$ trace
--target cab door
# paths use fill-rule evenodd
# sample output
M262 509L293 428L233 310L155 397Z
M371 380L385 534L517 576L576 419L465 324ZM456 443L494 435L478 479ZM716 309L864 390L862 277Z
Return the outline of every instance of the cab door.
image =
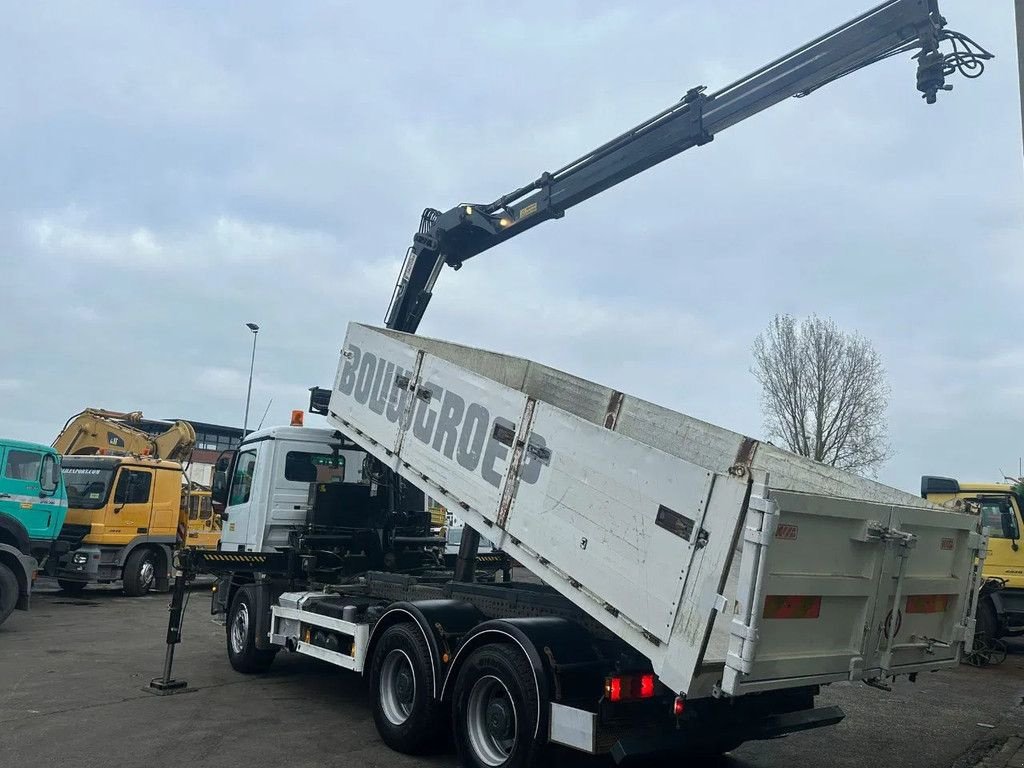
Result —
M241 450L234 458L230 484L227 490L224 510L222 514L223 523L221 538L222 550L233 551L258 550L255 535L262 525L263 518L260 514L260 495L254 481L257 465L257 448Z
M48 493L42 492L43 452L19 447L9 446L3 456L3 470L0 485L0 502L4 502L3 507L26 528L30 539L50 539L51 519L55 510L50 501L56 486L50 484ZM55 460L49 456L50 465Z
M983 576L988 577L997 577L1007 579L1007 587L1016 588L1024 588L1024 553L1020 548L1021 512L1014 497L1003 494L979 495L972 500L981 507L982 523L988 534L988 552L983 569Z
M153 470L139 467L122 467L118 476L112 500L108 505L105 517L105 533L111 538L106 542L111 544L126 543L136 536L149 533L152 508Z

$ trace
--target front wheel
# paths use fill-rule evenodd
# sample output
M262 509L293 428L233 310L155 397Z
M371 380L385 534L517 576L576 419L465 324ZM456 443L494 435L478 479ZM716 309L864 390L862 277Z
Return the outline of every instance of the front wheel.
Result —
M145 548L137 548L130 553L125 563L122 575L123 591L126 596L137 597L145 594L156 584L156 571L157 565L156 554L153 550Z
M536 734L540 702L531 665L519 651L507 645L496 644L484 646L474 651L459 671L453 696L455 742L461 765L477 768L522 768L539 764L544 750L543 735Z
M443 730L440 704L434 699L431 658L429 649L421 632L414 625L402 623L385 629L375 647L370 670L370 689L373 700L373 714L376 727L383 741L394 750L408 754L421 754L435 750L442 738Z
M230 607L226 629L226 640L229 662L235 670L244 673L257 673L266 671L273 661L278 649L260 649L256 647L256 626L257 622L256 601L251 589L247 587L241 587L235 595Z
M19 595L19 588L18 581L13 571L5 563L0 563L0 625L4 622L14 610L18 601Z

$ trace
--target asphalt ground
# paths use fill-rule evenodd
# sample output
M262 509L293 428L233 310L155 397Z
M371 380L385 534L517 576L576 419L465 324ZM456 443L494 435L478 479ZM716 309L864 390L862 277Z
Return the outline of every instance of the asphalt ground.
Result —
M304 657L281 653L268 674L257 677L236 674L226 662L223 628L210 620L207 588L193 588L184 628L184 643L177 648L174 675L188 680L188 693L158 698L142 690L163 668L168 596L124 597L116 587L89 589L79 598L69 598L43 582L36 592L31 613L17 612L0 628L0 766L74 766L78 768L216 766L220 768L367 766L455 766L453 754L414 758L391 752L377 737L362 677ZM826 688L818 703L840 705L848 715L841 725L767 742L748 743L714 765L735 768L800 768L843 767L960 768L970 766L1008 734L1024 731L1024 644L1002 666L983 669L968 667L921 676L915 685L902 679L890 693L859 685L839 684ZM607 766L607 762L567 756L558 765Z

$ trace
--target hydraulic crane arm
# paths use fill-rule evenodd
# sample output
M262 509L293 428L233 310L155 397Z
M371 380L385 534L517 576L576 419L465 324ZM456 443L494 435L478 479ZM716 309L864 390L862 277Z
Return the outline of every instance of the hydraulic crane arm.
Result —
M693 88L677 103L558 170L543 174L536 180L487 204L461 204L447 211L425 210L400 274L386 319L387 328L414 333L431 297L434 285L445 262L457 270L465 261L547 220L561 217L571 207L679 153L712 140L717 133L789 97L805 95L845 75L893 55L917 50L917 88L929 105L934 102L939 91L953 88L944 79L956 71L970 78L980 75L990 54L968 38L945 28L945 19L938 13L937 0L890 0L710 95L703 86ZM952 52L943 54L939 47L943 41L951 42Z

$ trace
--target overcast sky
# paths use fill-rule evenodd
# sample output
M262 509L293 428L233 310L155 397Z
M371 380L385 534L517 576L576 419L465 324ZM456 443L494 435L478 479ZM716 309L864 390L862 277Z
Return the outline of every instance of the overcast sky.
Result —
M0 338L0 435L50 442L68 417L88 405L241 426L251 339L244 322L260 323L251 422L281 423L307 403L307 387L331 384L348 321L381 322L422 208L492 200L575 157L666 106L699 83L714 90L855 15L872 2L524 2L499 6L470 3L20 3L7 7L0 61L0 272L4 292ZM950 24L997 54L980 80L951 79L955 89L927 107L914 88L915 65L905 56L877 64L801 100L789 100L718 135L712 143L685 153L443 276L419 332L526 356L741 432L762 436L758 388L749 370L751 341L776 312L824 314L872 339L882 353L892 385L890 428L895 454L879 475L884 482L915 491L922 472L995 480L1024 454L1024 363L1020 342L1024 288L1024 187L1011 1L941 0Z

